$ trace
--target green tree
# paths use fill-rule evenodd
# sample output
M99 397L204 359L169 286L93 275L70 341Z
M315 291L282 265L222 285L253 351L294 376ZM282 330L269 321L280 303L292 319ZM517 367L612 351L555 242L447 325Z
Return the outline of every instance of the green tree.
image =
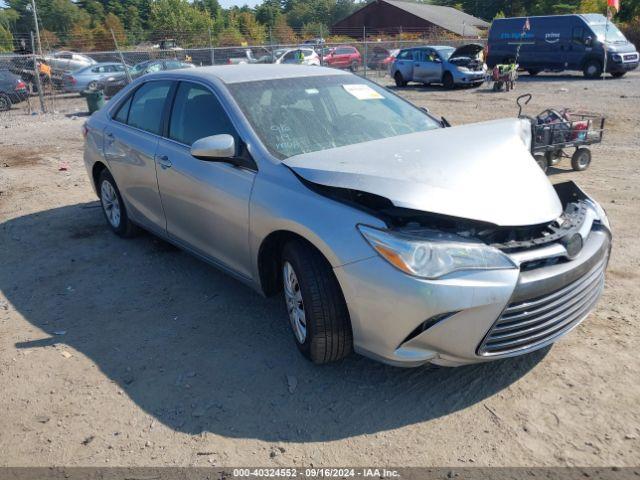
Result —
M150 5L149 27L156 32L170 32L174 34L186 30L194 32L207 32L208 28L212 26L212 20L209 15L190 3L186 0L156 0Z
M0 52L5 52L13 50L13 36L9 30L4 24L0 24Z
M238 29L246 41L254 45L257 45L265 43L266 37L266 33L265 26L259 23L256 19L255 15L251 12L245 12L240 13L237 18Z

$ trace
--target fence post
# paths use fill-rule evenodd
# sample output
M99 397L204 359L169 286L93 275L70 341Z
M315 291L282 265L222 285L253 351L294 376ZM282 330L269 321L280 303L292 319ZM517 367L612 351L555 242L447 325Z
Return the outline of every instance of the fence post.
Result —
M365 79L367 76L367 61L368 55L366 31L366 26L363 26L363 32L364 52L364 63L363 61L364 67L364 73Z
M272 63L275 62L273 47L272 33L272 29L270 25L269 27L269 42L271 57L271 61Z
M33 31L30 32L31 45L32 49L33 69L35 78L36 86L38 90L39 99L42 113L46 113L46 109L44 99L44 93L42 89L42 82L41 82L35 50L35 46L34 37Z
M213 48L212 41L211 29L209 26L208 29L209 45L210 49L211 63L212 66L215 65L215 52Z
M131 83L132 81L131 76L123 55L119 48L114 32L112 28L110 28L110 29L116 50L118 53L122 64L124 69L125 69L125 74L127 79L127 83Z
M320 46L319 44L320 50L320 65L324 67L324 60L323 55L324 57L324 52L325 44L323 32L323 26L321 22L319 29L320 27Z

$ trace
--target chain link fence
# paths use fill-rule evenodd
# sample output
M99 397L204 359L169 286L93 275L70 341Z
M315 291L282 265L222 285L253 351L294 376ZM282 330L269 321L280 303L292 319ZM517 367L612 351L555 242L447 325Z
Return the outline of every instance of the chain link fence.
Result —
M122 65L129 69L144 62L163 61L158 69L179 68L178 62L192 63L195 67L247 63L287 63L284 55L288 52L300 50L307 53L307 63L338 68L347 68L362 76L383 82L393 58L400 49L423 45L442 45L459 46L466 43L484 43L482 39L466 39L423 35L419 38L404 39L402 35L387 37L364 34L359 40L349 37L329 37L326 41L319 37L313 40L291 43L272 43L257 45L240 45L219 47L207 46L183 48L171 42L165 49L153 44L144 48L103 51L76 51L60 50L44 51L42 55L26 54L0 55L0 116L25 114L29 115L57 111L59 106L70 96L77 96L79 92L70 82L74 81L73 73L95 61L99 63L109 62ZM330 52L346 48L352 52L349 63L335 62ZM119 67L119 72L96 72L96 79L117 75L123 76L123 67Z

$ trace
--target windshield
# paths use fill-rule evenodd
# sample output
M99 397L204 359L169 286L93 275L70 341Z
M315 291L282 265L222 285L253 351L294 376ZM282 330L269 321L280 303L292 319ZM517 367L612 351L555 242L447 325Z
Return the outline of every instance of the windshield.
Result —
M438 49L437 51L443 60L448 60L452 54L455 50L455 48L441 48L443 49Z
M259 137L272 154L281 159L300 154L324 150L390 137L435 129L440 125L424 112L375 84L358 77L347 75L329 75L236 83L227 86Z
M621 31L612 23L606 24L591 24L590 26L593 31L597 36L598 40L603 41L606 39L607 42L616 43L627 43L627 40Z

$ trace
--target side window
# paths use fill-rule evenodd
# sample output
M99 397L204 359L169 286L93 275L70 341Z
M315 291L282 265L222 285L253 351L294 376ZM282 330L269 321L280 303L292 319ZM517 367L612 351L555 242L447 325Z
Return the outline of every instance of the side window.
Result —
M150 81L141 86L134 94L129 111L127 123L128 125L156 134L161 134L161 123L164 106L171 85L171 81Z
M402 50L397 56L397 58L403 60L410 59L412 54L412 51L410 50Z
M128 99L122 104L112 119L121 123L127 123L127 120L132 99L132 95L130 95Z
M187 82L181 82L178 88L174 102L169 129L169 137L174 140L187 145L192 145L194 141L209 136L219 134L230 134L237 138L237 134L223 108L213 93L203 86Z
M158 62L150 65L146 68L145 73L150 73L160 71L162 68L162 64Z
M584 43L585 34L584 29L583 27L574 27L573 30L572 35L572 39L573 43L582 44Z

